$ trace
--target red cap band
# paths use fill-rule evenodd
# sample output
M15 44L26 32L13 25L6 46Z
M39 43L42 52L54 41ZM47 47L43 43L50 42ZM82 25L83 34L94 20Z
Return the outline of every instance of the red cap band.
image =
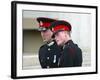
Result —
M51 30L54 32L59 31L57 30L61 30L70 31L69 27L64 25L59 25L55 27Z
M45 22L47 23L41 23L43 24L40 23L41 28L42 27L45 27L46 28L50 26L50 23Z

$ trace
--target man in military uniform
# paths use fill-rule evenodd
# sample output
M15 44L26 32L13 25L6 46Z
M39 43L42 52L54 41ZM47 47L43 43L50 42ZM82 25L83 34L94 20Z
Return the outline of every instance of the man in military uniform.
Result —
M40 64L42 68L57 68L58 66L58 62L60 55L60 49L57 45L55 41L56 40L54 40L51 38L53 34L53 33L49 28L50 24L55 21L56 21L56 20L49 18L42 17L38 17L37 20L39 24L39 29L38 29L41 33L41 35L43 39L43 41L46 43L40 47L39 52L39 58Z
M77 67L75 66L79 67L77 66L82 66L82 52L80 48L79 48L77 44L74 43L71 39L71 35L70 34L71 30L71 26L69 22L64 21L60 20L62 21L56 21L52 23L51 24L50 26L53 32L53 36L55 39L57 43L57 45L62 46L63 46L63 50L61 54L59 63L59 67Z

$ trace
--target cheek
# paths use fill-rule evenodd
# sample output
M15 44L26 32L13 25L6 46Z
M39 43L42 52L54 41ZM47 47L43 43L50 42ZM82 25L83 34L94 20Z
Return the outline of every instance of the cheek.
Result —
M42 38L46 38L46 35L43 31L41 34Z
M62 37L60 36L55 36L55 39L57 43L62 42Z
M65 37L61 34L58 38L59 42L62 43L63 42Z
M59 40L60 45L63 41L63 37L59 38Z
M50 31L49 33L47 33L46 37L47 35L47 37L51 38L52 34Z
M61 41L62 41L64 37L61 35L57 38Z

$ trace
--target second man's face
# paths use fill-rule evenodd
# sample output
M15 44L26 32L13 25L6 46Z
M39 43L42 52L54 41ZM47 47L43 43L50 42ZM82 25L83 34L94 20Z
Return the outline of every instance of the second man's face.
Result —
M55 39L57 43L57 45L61 46L64 45L66 37L65 38L65 33L66 32L62 31L55 34Z
M41 31L41 35L43 39L43 41L46 41L47 42L51 40L51 37L53 33L52 31L48 29L49 30L44 31Z

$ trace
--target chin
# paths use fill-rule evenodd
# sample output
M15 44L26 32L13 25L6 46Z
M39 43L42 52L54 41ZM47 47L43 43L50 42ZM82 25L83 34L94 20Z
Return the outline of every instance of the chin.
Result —
M58 43L56 44L60 46L61 44L62 43Z
M43 42L46 42L48 40L44 39L43 38Z
M58 46L63 46L63 43L59 43L61 42L57 43Z

